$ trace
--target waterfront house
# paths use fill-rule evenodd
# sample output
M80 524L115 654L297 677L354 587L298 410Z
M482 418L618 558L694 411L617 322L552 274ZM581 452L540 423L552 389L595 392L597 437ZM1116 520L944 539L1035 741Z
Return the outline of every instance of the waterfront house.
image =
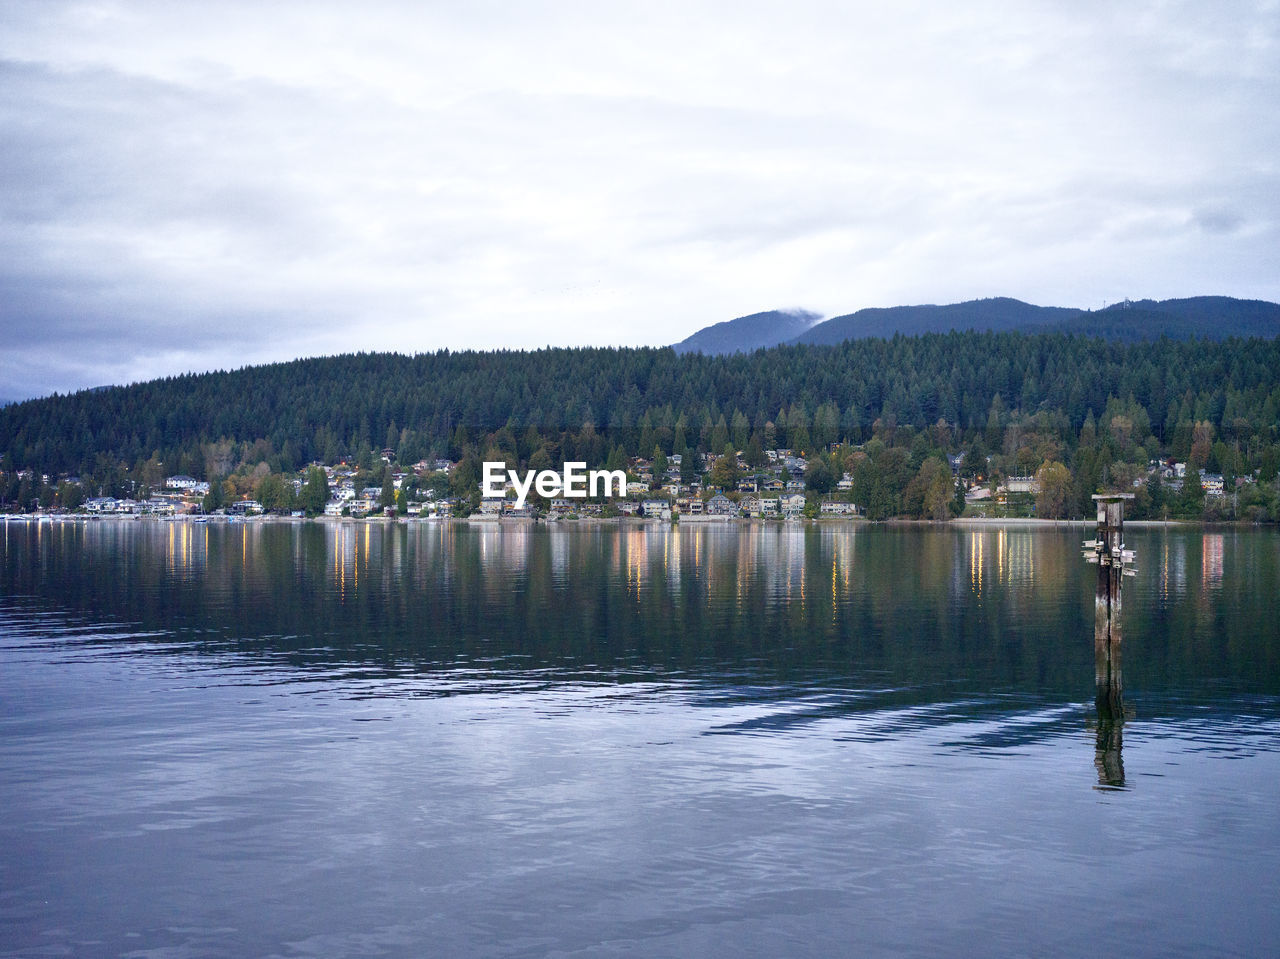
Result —
M784 517L798 516L803 510L805 506L805 496L796 492L783 497L781 504L782 512Z
M200 481L192 477L180 474L166 478L164 488L181 491L187 493L203 495L208 493L210 489L208 482Z
M710 498L706 503L705 511L708 515L721 516L731 516L736 514L738 510L737 506L726 496L718 492Z

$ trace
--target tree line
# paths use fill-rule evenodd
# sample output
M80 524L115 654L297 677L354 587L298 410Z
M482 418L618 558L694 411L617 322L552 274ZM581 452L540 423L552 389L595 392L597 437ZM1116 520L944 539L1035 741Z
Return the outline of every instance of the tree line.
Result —
M966 476L1045 474L1055 492L1042 508L1066 515L1083 514L1091 492L1142 482L1151 459L1168 458L1226 476L1255 478L1244 507L1233 497L1235 514L1275 520L1272 488L1280 458L1280 340L1115 342L1058 334L952 333L848 341L835 346L787 346L728 356L678 355L668 348L357 354L182 376L34 400L0 407L0 503L57 494L59 480L76 475L91 494L160 486L165 475L181 473L252 489L265 476L294 474L311 462L353 461L372 471L383 448L402 464L436 456L462 462L462 479L483 458L500 458L522 468L546 468L569 458L614 467L630 457L685 453L689 471L702 453L742 451L748 464L763 463L764 449L789 448L811 455L811 489L848 471L876 515L911 514L922 488L937 509L945 454L960 455ZM1143 483L1141 489L1161 514L1204 512L1204 502L1183 502Z

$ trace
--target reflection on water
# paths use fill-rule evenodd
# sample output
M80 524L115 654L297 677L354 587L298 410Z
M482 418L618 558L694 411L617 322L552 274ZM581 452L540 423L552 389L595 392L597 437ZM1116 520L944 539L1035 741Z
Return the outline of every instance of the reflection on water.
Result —
M1030 589L1035 585L1037 572L1036 532L1031 527L1022 526L1010 528L1003 527L974 529L968 533L967 562L970 590L976 596L982 596L984 589L1000 589L1011 584Z
M1242 954L1280 934L1273 905L1280 847L1273 786L1280 773L1280 537L1273 532L1127 529L1143 565L1124 588L1124 701L1098 703L1090 693L1097 571L1079 560L1083 527L814 524L98 523L3 523L0 573L0 955L419 955L425 948L451 955L1074 955L1093 949L1100 927L1125 955Z
M168 535L166 568L170 574L179 575L203 569L207 561L209 540L209 528L207 524L197 524L182 522L166 523Z
M1202 535L1202 582L1205 588L1211 588L1222 580L1223 570L1224 538L1220 533Z
M5 597L36 597L74 616L105 617L149 631L187 631L211 651L220 645L289 652L323 645L335 659L366 656L375 646L385 662L454 664L483 645L490 655L582 668L744 667L767 676L809 671L824 678L883 672L910 686L956 681L982 691L1016 689L1077 699L1087 670L1089 622L1093 572L1077 559L1081 527L870 527L853 524L477 524L89 522L3 524L2 586ZM1277 580L1274 541L1270 534L1130 528L1129 537L1145 559L1140 575L1126 586L1126 633L1135 649L1132 680L1196 684L1205 675L1246 687L1271 685L1277 671L1270 606Z
M195 649L210 657L235 656L315 675L450 676L465 670L479 686L534 673L541 683L572 680L644 682L669 676L742 695L807 701L821 689L826 709L852 714L903 704L965 703L946 715L1007 714L1011 703L1080 703L1088 686L1090 618L1095 626L1096 742L1103 785L1124 785L1119 751L1124 717L1117 622L1114 658L1099 655L1097 605L1090 609L1094 569L1078 562L1081 527L871 527L854 524L476 524L100 522L4 525L3 580L4 616L27 603L79 622L115 624L147 637L139 648L162 656ZM1280 663L1271 603L1278 577L1274 535L1131 528L1128 537L1151 562L1126 587L1127 684L1148 695L1163 689L1218 693L1277 692Z

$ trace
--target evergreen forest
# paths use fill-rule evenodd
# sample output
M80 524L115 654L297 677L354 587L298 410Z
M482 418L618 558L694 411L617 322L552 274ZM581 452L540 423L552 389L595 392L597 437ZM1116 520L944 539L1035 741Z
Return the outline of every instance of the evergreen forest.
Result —
M353 354L189 375L36 399L0 408L0 504L20 507L33 497L56 498L59 485L74 479L92 495L157 484L175 472L206 480L296 473L310 464L348 461L376 471L384 448L399 465L438 457L465 464L464 483L481 457L544 468L570 459L614 467L630 458L737 451L749 466L764 462L763 451L784 447L810 456L809 488L819 493L848 471L869 516L926 515L910 485L945 456L960 457L960 474L969 483L1048 470L1058 494L1043 506L1044 515L1084 515L1093 491L1138 488L1140 513L1274 521L1280 449L1280 339L1119 342L1060 333L952 332L851 340L834 345L792 345L719 356L677 353L670 348L590 348L417 354ZM1155 461L1179 462L1225 478L1226 503L1207 503L1192 481L1173 497L1150 479Z

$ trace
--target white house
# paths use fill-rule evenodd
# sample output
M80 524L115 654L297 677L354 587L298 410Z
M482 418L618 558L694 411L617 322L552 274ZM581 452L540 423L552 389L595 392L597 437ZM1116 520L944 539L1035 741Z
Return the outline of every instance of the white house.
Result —
M190 493L207 494L210 488L208 482L200 481L186 475L177 475L166 478L165 483L166 488Z
M783 497L781 504L784 517L791 516L798 516L803 510L805 506L805 497L801 494L795 493Z

